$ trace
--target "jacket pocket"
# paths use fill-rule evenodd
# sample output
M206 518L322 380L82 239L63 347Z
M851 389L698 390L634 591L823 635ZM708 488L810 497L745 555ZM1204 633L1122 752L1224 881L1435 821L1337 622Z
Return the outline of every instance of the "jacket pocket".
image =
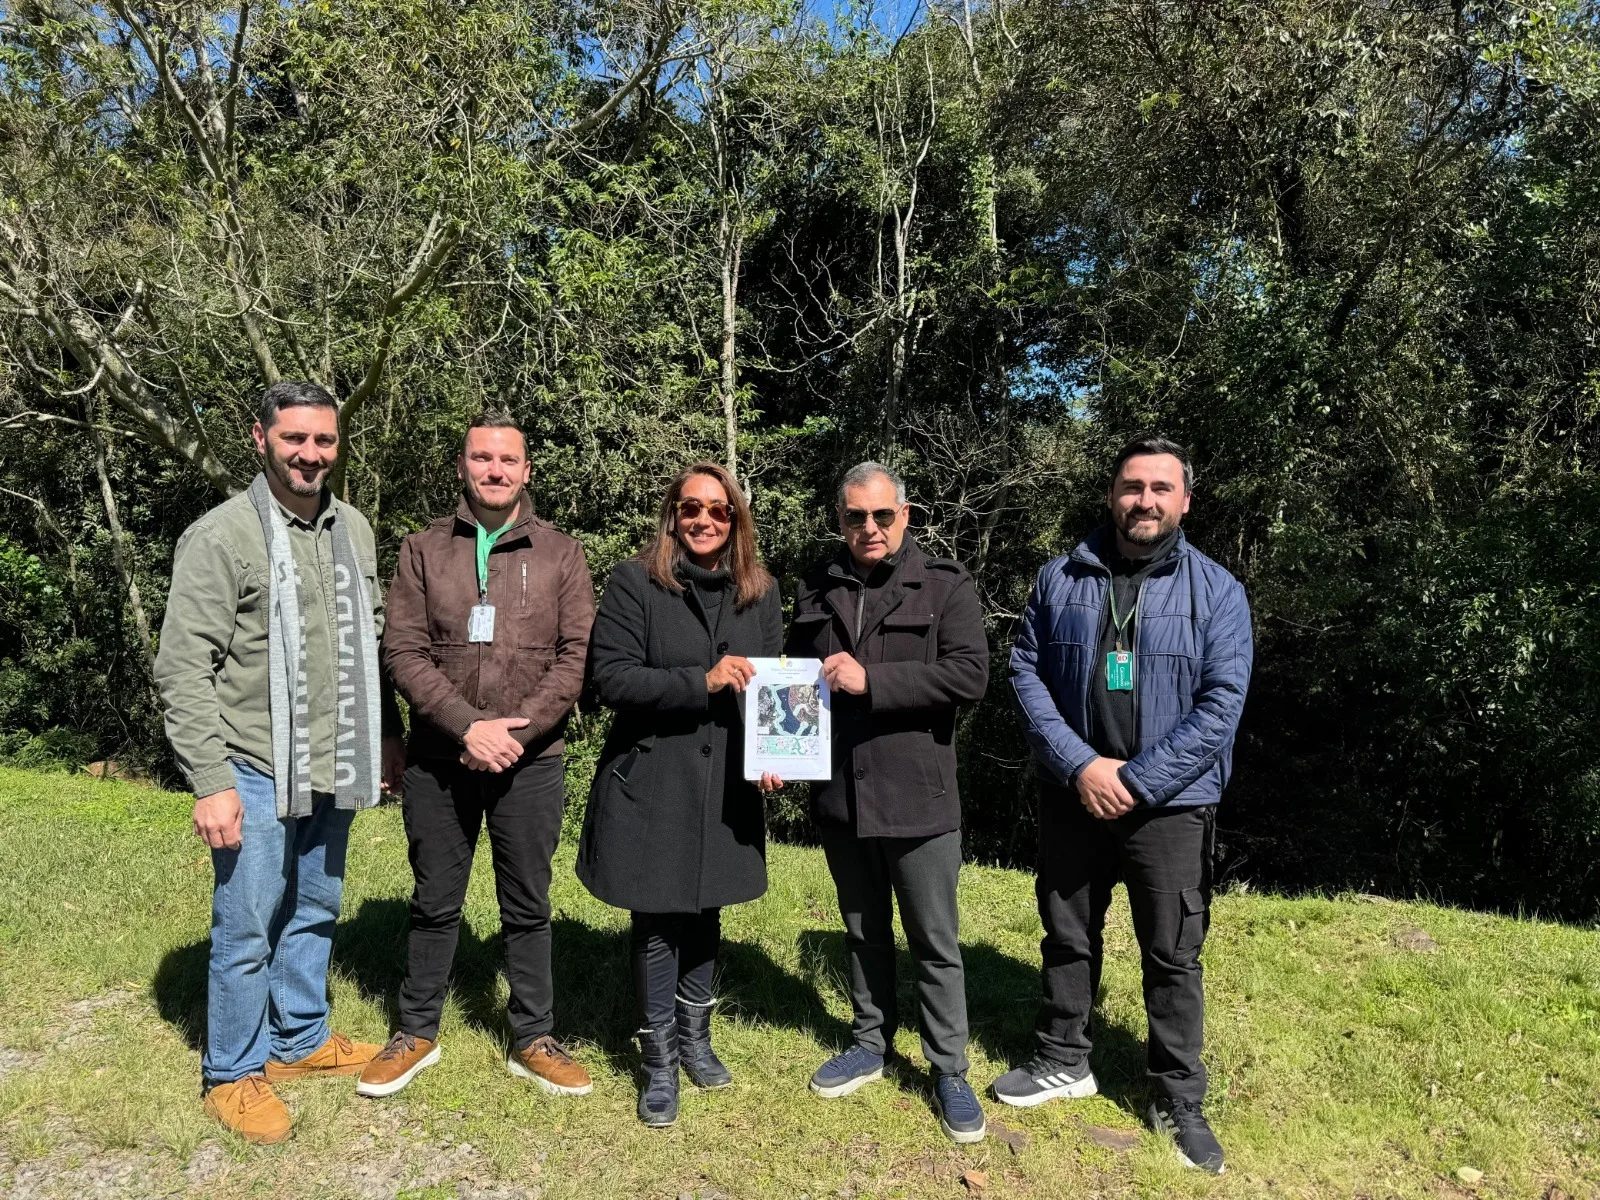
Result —
M933 635L936 618L933 613L894 613L885 617L883 624L883 662L932 662L936 639Z
M463 699L475 705L478 698L478 650L477 646L449 644L434 644L431 652L434 662Z
M529 648L519 647L513 653L513 690L521 700L532 697L542 680L554 664L554 651L544 648Z
M637 801L642 798L641 787L647 775L647 766L640 761L647 758L655 742L654 734L642 738L628 751L612 764L610 771L621 786L621 791L631 800Z

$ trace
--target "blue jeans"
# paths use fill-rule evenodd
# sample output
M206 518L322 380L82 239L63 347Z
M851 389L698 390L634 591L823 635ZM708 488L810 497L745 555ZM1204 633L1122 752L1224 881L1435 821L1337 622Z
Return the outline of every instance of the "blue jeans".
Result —
M243 809L241 848L212 851L215 878L208 991L208 1030L202 1066L205 1087L262 1072L269 1057L286 1064L307 1057L329 1039L327 979L334 929L340 910L348 837L353 811L336 809L332 795L317 793L311 817L278 819L273 778L235 759L232 764Z

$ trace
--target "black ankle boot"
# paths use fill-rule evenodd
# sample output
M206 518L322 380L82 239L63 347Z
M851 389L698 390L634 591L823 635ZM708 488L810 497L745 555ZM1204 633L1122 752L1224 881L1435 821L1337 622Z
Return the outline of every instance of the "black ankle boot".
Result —
M644 1078L638 1101L637 1112L640 1120L650 1127L667 1127L675 1123L678 1113L678 1078L679 1054L677 1029L675 1025L659 1029L646 1029L639 1032Z
M676 1003L676 1025L681 1062L692 1083L703 1089L715 1089L731 1086L732 1074L712 1051L710 1036L710 1020L713 1004L696 1005L686 1002L679 998Z

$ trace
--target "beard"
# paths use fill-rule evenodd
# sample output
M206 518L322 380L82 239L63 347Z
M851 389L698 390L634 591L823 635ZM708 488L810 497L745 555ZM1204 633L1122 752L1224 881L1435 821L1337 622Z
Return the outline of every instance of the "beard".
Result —
M520 498L521 488L514 491L508 503L501 505L494 504L485 496L480 488L469 476L465 481L465 487L470 499L479 507L489 512L509 512L517 507Z
M296 495L304 497L313 497L321 492L329 470L327 466L320 468L314 483L308 485L298 474L295 465L297 461L294 457L281 458L275 454L269 445L265 458L267 468L287 490Z
M1118 528L1123 537L1131 544L1143 546L1153 545L1169 535L1178 527L1181 519L1181 513L1166 514L1143 512L1130 512L1118 521ZM1147 528L1136 531L1136 525L1141 522L1148 522L1153 516L1155 520L1154 530Z

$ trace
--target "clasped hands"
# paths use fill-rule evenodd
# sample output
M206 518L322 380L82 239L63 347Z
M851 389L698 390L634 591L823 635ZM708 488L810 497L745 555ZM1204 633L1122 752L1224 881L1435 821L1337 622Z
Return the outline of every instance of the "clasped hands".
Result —
M526 728L530 723L527 718L510 717L479 720L472 723L463 737L464 749L459 761L470 769L499 773L515 765L522 757L525 747L509 731Z
M1080 801L1091 815L1099 819L1111 820L1123 816L1137 805L1137 799L1127 790L1118 773L1126 761L1105 757L1097 757L1079 772L1076 783Z

